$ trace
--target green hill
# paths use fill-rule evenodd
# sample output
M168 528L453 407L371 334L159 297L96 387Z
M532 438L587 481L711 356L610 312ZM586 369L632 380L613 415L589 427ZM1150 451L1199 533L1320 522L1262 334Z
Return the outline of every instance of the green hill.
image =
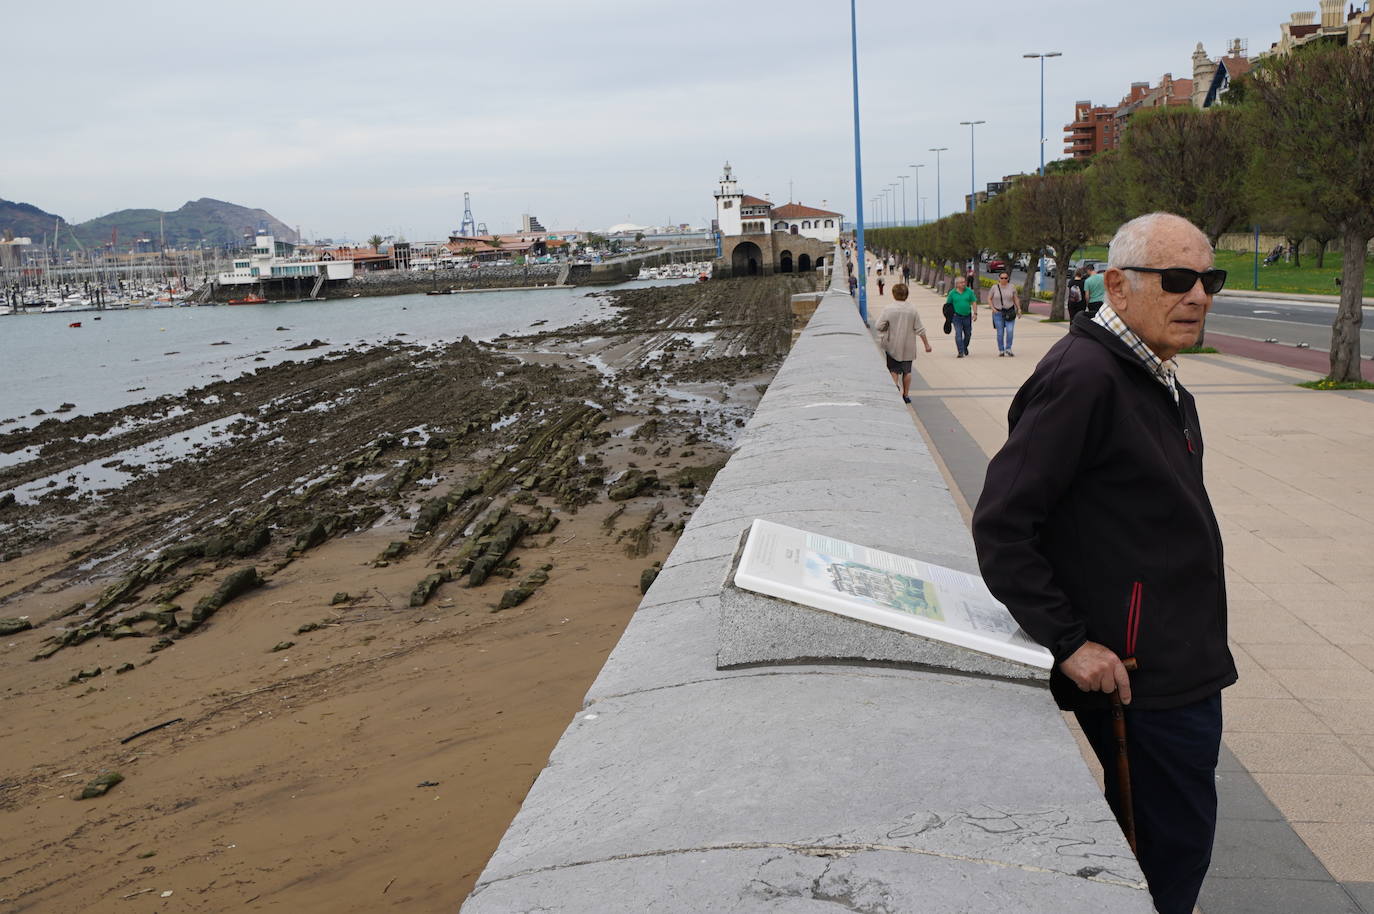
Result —
M132 209L117 211L77 225L75 231L87 247L101 246L110 240L113 230L117 229L121 246L138 238L159 239L159 232L165 233L167 247L194 247L202 244L215 245L240 243L245 235L252 236L262 223L269 232L280 240L297 241L297 233L263 209L253 209L208 198L188 202L177 210L165 213L154 209Z
M51 242L56 222L61 248L76 248L76 238L87 248L101 248L109 242L117 228L119 250L128 250L138 238L148 238L158 245L161 234L169 248L178 248L241 243L245 235L252 236L261 225L280 240L297 241L296 231L262 209L253 209L222 201L202 197L170 212L148 209L121 210L75 225L29 204L0 200L0 236L7 228L17 237L28 236L36 243Z
M70 244L70 234L67 230L67 223L59 217L26 203L17 203L0 199L0 238L8 230L14 237L30 237L35 245L41 245L46 238L50 243L57 224L59 233L67 238L67 243Z

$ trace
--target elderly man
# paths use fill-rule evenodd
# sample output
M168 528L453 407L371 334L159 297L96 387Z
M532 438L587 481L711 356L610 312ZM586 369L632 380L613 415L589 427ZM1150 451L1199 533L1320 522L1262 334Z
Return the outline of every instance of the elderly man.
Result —
M912 365L917 353L916 343L918 336L927 353L932 351L925 329L913 304L907 301L909 292L908 286L898 282L891 290L895 303L884 308L876 329L885 352L887 367L905 403L910 403L910 389Z
M1009 438L988 466L985 486L973 517L973 531L983 578L1028 634L1054 653L1050 687L1060 707L1074 712L1107 773L1107 799L1122 822L1126 815L1114 774L1116 756L1108 692L1125 702L1138 858L1160 914L1191 912L1210 862L1216 819L1215 771L1222 725L1220 691L1238 678L1226 640L1226 604L1221 536L1203 481L1203 444L1194 398L1176 381L1176 353L1196 342L1213 297L1226 281L1205 236L1181 217L1156 212L1125 223L1113 238L1104 279L1108 296L1095 316L1078 315L1066 336L1052 347L1016 395L1009 412ZM1124 658L1134 658L1139 670L1128 674Z

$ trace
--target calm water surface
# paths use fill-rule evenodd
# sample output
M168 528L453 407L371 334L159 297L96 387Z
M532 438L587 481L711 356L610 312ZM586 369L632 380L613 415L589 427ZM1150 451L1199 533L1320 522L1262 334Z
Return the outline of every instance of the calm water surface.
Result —
M268 364L316 357L328 349L288 352L288 348L317 338L336 348L375 343L397 338L414 343L450 342L466 335L479 341L528 330L534 322L544 320L541 331L604 315L604 301L587 293L607 290L601 288L537 289L438 296L410 295L295 303L52 314L11 315L0 318L0 432L37 421L29 415L39 407L50 413L64 402L77 407L63 416L95 413L186 390L221 378L230 379ZM677 283L667 281L636 281L609 288L622 289ZM81 329L67 326L80 320Z

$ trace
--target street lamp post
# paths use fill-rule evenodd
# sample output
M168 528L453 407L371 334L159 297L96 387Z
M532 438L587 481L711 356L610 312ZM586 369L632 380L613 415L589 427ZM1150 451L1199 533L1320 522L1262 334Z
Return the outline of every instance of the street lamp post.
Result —
M1038 59L1040 63L1040 133L1039 137L1040 159L1039 175L1043 177L1045 170L1045 145L1046 141L1044 123L1044 59L1062 56L1062 52L1024 53L1023 58ZM1043 252L1038 265L1040 280L1039 285L1042 291L1045 284L1045 258Z
M864 324L868 325L866 290L866 263L865 254L862 175L861 158L859 100L857 58L857 27L856 0L851 0L851 47L853 114L856 217L856 237L858 284L857 282L859 314Z
M891 194L890 203L891 203L892 223L894 226L897 222L897 190L899 186L898 182L893 182L887 186Z
M960 125L970 126L970 147L971 189L969 207L970 213L976 209L975 149L974 138L974 130L977 125L987 123L983 120L960 122Z
M1040 166L1039 175L1044 176L1044 148L1046 141L1044 123L1044 59L1062 56L1062 52L1023 53L1023 58L1034 59L1039 59L1040 63L1040 133L1039 137L1040 155Z
M909 175L900 175L898 176L901 181L902 199L902 207L901 211L902 215L902 224L905 228L907 222L906 201L905 182Z
M920 197L920 202L918 208L918 224L924 224L925 220L928 215L927 197Z
M920 201L920 182L919 184L920 174L919 169L925 167L923 164L910 164L908 167L914 170L915 190L915 195ZM921 224L922 220L919 202L918 201L917 214L917 225Z
M948 147L932 147L929 151L935 152L937 157L937 222L942 218L941 187L941 164L940 153L948 150Z

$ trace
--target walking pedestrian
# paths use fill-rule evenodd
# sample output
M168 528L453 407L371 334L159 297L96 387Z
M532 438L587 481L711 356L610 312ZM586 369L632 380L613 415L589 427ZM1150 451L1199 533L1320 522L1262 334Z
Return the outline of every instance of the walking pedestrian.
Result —
M907 301L909 292L908 285L898 283L891 290L894 303L885 307L876 328L879 333L879 340L885 352L887 367L905 403L910 403L910 387L912 364L917 354L916 343L918 336L927 353L932 351L926 332L913 304Z
M884 281L883 276L879 275L876 281L878 289L878 294L880 297L883 295L884 287Z
M1075 272L1073 276L1069 281L1066 294L1068 314L1068 318L1071 322L1076 315L1084 310L1086 305L1084 298L1083 286L1087 273L1086 268L1080 267Z
M992 313L992 320L996 333L999 357L1014 356L1012 349L1016 320L1019 314L1020 303L1017 289L1010 282L1010 274L1002 271L998 278L998 283L989 291L987 303Z
M848 277L848 281L849 291L852 297L857 293L857 280L851 271Z
M1083 285L1083 295L1085 302L1085 313L1090 317L1095 316L1100 308L1106 296L1104 277L1095 267L1089 265Z
M1228 643L1223 539L1204 484L1202 439L1194 397L1176 380L1176 353L1195 344L1213 300L1225 281L1206 236L1184 218L1156 212L1123 224L1112 240L1105 278L1107 298L1093 318L1079 318L1048 352L1011 402L1008 440L990 462L971 528L985 583L1030 636L1053 653L1050 689L1061 709L1073 711L1107 774L1106 798L1123 824L1133 817L1139 862L1159 914L1190 914L1210 863L1217 813L1216 776L1222 721L1221 690L1238 680ZM1109 695L1118 695L1124 709L1130 791L1111 776L1118 750Z
M904 284L909 284L910 278L910 264L904 262L902 266L902 276Z
M959 275L955 280L955 288L948 293L946 303L952 306L952 319L958 359L968 356L973 321L977 319L978 296L976 292L969 288L965 277Z

